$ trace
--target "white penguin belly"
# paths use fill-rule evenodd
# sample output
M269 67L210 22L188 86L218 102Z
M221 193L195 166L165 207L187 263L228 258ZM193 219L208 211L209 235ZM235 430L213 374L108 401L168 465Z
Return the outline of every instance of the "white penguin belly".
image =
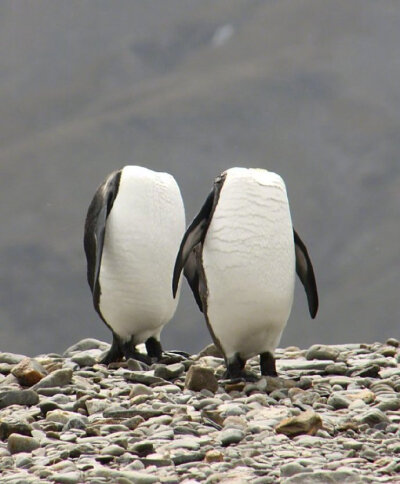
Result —
M156 173L141 167L125 167L122 173L118 194L107 220L100 275L100 310L105 320L121 338L127 340L134 336L134 344L143 343L150 336L159 336L162 327L173 317L179 298L173 299L171 289L171 277L176 255L185 226L184 208L178 186L172 176L162 173Z
M290 314L293 298L295 274L295 256L292 225L285 186L281 178L276 174L259 170L233 169L228 171L203 247L203 263L208 287L207 316L215 336L220 342L228 358L238 353L245 359L266 351L274 352Z

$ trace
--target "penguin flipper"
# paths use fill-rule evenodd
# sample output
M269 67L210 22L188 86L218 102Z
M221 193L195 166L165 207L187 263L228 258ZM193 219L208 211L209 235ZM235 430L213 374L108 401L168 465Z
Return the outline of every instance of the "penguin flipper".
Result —
M111 210L118 191L119 183L121 175L121 171L114 171L97 190L89 207L85 223L84 242L84 247L87 260L87 279L93 295L95 307L97 303L94 299L98 299L98 282L101 264L107 218Z
M295 246L296 264L296 271L304 287L307 297L310 315L314 319L318 310L318 295L316 281L312 263L305 245L295 230L293 228Z
M201 244L198 244L190 253L188 257L187 261L184 267L184 274L187 280L192 291L197 304L201 312L203 312L203 306L200 294L200 290L199 283L200 285L199 259L200 253L202 249Z
M198 214L194 219L184 234L176 260L173 275L172 289L174 298L177 292L181 271L185 266L194 247L201 242L203 242L210 222L213 208L216 191L215 186L208 196L203 206Z

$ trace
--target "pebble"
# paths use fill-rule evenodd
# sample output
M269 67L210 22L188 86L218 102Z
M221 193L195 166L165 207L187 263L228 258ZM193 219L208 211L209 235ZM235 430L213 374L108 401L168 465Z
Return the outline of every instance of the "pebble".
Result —
M361 415L358 419L359 423L369 424L367 425L372 426L373 426L377 425L381 423L387 423L389 422L389 418L385 415L386 414L377 408L376 408L369 410Z
M97 361L95 357L88 353L84 351L75 354L71 357L71 361L77 364L81 367L91 367L95 365Z
M106 483L159 482L163 484L232 482L236 484L251 482L260 484L297 483L395 482L400 469L399 418L400 401L399 354L397 341L367 345L315 345L306 351L295 348L277 349L277 364L280 378L262 377L253 382L218 382L224 371L223 360L212 348L187 360L148 366L131 359L107 366L95 363L109 345L98 340L86 339L69 348L63 355L51 354L31 358L50 373L26 390L22 389L14 368L26 357L0 354L0 400L7 404L0 409L0 455L1 481L12 484L39 483ZM188 385L188 373L197 372L196 367L210 375L209 383L199 388ZM248 370L259 376L259 357L247 362ZM34 396L33 404L15 404L29 395ZM289 428L288 434L278 432Z
M47 375L47 372L39 362L32 358L26 357L19 362L16 366L14 366L11 372L18 380L21 385L30 387L38 382Z
M19 363L27 356L24 355L16 354L5 352L0 352L0 363L3 364L3 363L11 365L15 365Z
M328 398L327 403L328 405L332 406L335 410L348 408L350 404L350 401L346 398L338 394L333 394Z
M223 430L220 434L219 439L221 442L222 446L227 446L233 444L239 443L244 437L244 432L239 429L233 428L228 428L230 429Z
M279 422L275 429L277 433L281 433L287 436L292 437L302 434L314 435L318 430L322 428L322 421L320 416L316 413L310 410L304 412L297 416L286 418Z
M58 473L51 474L51 480L56 483L59 484L77 484L82 481L81 480L81 473L77 471L74 472Z
M0 409L7 407L11 405L18 405L29 406L36 405L39 401L39 396L35 391L31 390L11 390L13 391L8 391L0 393Z
M129 396L131 397L135 397L139 395L151 395L153 394L153 390L149 387L143 384L138 383L130 386L130 391Z
M400 343L399 342L397 339L393 338L389 338L386 342L386 344L392 346L396 348L398 348Z
M108 344L93 338L86 338L69 347L63 354L64 357L72 357L75 353L94 349L104 351L109 349L110 345Z
M212 450L207 451L205 457L205 462L209 463L222 462L224 459L224 454L220 451L214 449L210 449Z
M306 472L307 468L295 462L285 464L281 466L280 471L281 477L287 477L292 476L299 473Z
M31 437L25 436L18 434L11 434L8 438L7 448L11 454L15 454L21 452L30 452L40 447L40 445L38 441Z
M22 421L18 421L12 420L10 421L4 420L0 422L0 440L6 440L12 433L16 433L22 435L31 436L32 426L27 423Z
M154 370L154 374L157 378L158 377L162 378L166 380L171 380L176 378L180 376L185 370L185 366L181 363L176 363L174 364L168 365L164 365L160 364L155 366Z
M148 386L155 385L164 384L165 380L159 377L154 376L154 372L152 371L146 371L142 372L138 371L132 371L126 374L127 381L128 380L137 383L141 383Z
M185 383L185 388L189 390L197 391L198 392L205 389L210 391L214 394L218 389L218 382L216 378L212 369L196 365L192 365L189 369L186 376Z
M68 368L64 369L60 369L53 372L46 376L33 386L32 389L36 390L39 389L48 388L61 387L70 383L72 378L73 371Z
M305 355L307 360L315 360L313 359L322 360L331 360L336 361L339 355L339 350L333 347L325 345L319 345L317 344L310 347L307 351Z

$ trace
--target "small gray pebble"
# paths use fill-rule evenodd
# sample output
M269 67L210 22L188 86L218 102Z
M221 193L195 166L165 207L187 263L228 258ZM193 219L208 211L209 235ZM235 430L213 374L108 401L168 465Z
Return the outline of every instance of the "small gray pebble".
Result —
M26 468L24 469L30 468L33 464L33 460L30 453L24 452L20 452L22 453L17 454L15 458L15 466L19 468Z
M71 361L77 364L81 367L94 366L97 362L97 360L91 355L83 352L81 353L75 354L75 355L71 357Z
M244 437L244 432L239 429L233 428L229 428L220 432L219 439L224 447L232 444L239 443Z
M185 366L181 363L174 363L176 364L166 365L160 364L155 366L154 370L154 374L157 378L158 377L162 378L166 380L170 380L179 377L185 370Z
M125 449L117 445L113 444L112 444L101 449L100 453L103 455L120 456L125 453Z
M87 418L85 419L81 417L77 414L77 416L71 417L63 427L63 431L66 431L72 429L82 429L82 430L86 429L86 424Z
M361 450L360 455L360 457L363 458L367 459L369 461L373 462L379 458L379 454L373 449L370 447L366 446Z
M344 397L335 393L334 393L328 398L327 403L328 405L332 406L335 410L348 408L349 404L350 406L350 401Z
M283 477L287 477L292 476L296 474L308 471L309 469L297 463L293 462L291 463L285 464L281 466L280 470L282 478Z

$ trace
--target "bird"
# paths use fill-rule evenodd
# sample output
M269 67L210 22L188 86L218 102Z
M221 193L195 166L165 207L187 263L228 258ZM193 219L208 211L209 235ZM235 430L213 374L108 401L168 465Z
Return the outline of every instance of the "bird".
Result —
M296 272L305 290L310 314L314 319L318 310L318 295L315 275L307 248L293 227L285 183L280 175L265 169L234 167L225 171L215 179L213 188L201 209L185 232L175 262L172 285L173 296L177 293L182 269L200 310L204 315L207 326L215 345L222 352L226 366L225 378L251 380L251 373L245 371L245 363L250 358L260 354L260 369L263 376L277 376L274 352L279 342L292 308Z
M99 316L112 332L113 338L111 348L100 362L105 364L131 358L149 364L154 360L158 361L164 356L159 337L163 327L173 318L179 299L172 296L170 288L174 262L185 227L185 210L180 190L174 177L168 173L158 172L140 166L128 165L111 173L97 189L87 211L84 232L84 247L87 263L87 278L92 294L93 305ZM145 343L147 355L137 349L137 345Z

